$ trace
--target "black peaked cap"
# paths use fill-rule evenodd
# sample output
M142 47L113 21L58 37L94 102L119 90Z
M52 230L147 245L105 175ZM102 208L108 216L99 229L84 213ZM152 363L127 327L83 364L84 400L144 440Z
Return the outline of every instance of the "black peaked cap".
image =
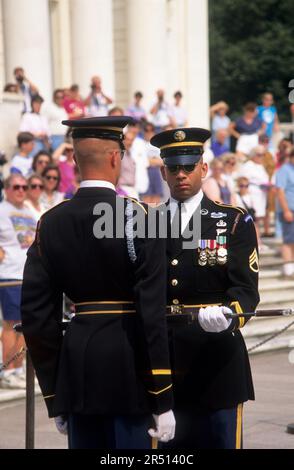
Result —
M72 138L96 138L109 140L113 140L117 141L122 144L124 137L123 130L126 125L135 123L134 122L133 118L128 116L109 116L105 117L94 117L78 119L67 120L63 120L61 124L71 127L72 131Z
M160 149L161 157L166 165L190 164L197 163L200 159L204 151L203 146L206 140L210 139L211 133L209 130L201 128L180 128L171 130L164 131L153 136L150 143Z

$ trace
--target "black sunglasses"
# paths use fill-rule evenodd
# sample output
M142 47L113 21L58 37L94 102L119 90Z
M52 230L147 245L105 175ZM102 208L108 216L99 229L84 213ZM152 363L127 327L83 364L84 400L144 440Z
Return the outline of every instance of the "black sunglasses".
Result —
M28 190L28 186L26 185L22 185L16 184L12 186L12 189L15 191L17 191L21 189L24 191L27 191Z
M242 188L248 188L249 186L249 184L239 184L239 187Z
M48 180L52 180L50 179L57 181L59 178L55 176L47 175L44 177Z
M30 189L38 189L36 188L40 189L43 189L44 186L41 184L31 184L30 187Z
M197 164L198 163L192 163L194 164L176 165L166 165L167 170L172 174L177 174L181 171L188 174L193 172Z

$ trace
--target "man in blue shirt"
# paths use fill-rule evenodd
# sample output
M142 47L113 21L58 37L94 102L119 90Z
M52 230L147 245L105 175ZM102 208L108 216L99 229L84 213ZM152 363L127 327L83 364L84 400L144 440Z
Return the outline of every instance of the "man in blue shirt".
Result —
M227 145L227 141L228 133L226 129L219 129L216 133L216 139L212 142L211 149L213 151L214 157L218 157L224 153L229 152L230 150L229 146Z
M270 93L264 93L262 97L262 105L258 106L257 111L258 109L258 117L266 124L266 128L265 132L267 136L271 139L274 131L276 133L279 129L279 121L276 108L273 103L273 95Z
M294 151L292 150L289 156L289 162L284 164L277 172L276 177L276 183L279 206L279 216L282 226L283 241L282 250L283 262L284 260L283 273L284 277L289 278L294 278Z

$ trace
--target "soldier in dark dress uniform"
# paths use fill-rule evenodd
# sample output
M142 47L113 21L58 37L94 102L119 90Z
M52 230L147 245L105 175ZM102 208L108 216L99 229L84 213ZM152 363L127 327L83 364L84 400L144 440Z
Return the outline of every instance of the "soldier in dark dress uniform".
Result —
M227 319L224 313L254 311L259 301L258 286L258 257L256 235L252 218L243 209L218 203L208 199L201 190L201 182L207 173L207 164L203 163L203 144L210 136L210 131L198 128L184 128L162 132L151 139L151 144L160 148L164 166L161 173L171 189L171 197L163 209L167 208L170 219L170 233L167 245L168 275L167 280L167 295L170 348L174 384L175 412L177 427L175 440L163 446L169 448L240 448L242 441L242 407L245 400L255 399L248 355L240 329L245 324L244 317ZM180 237L175 238L175 227L178 223Z
M166 295L165 282L166 270L164 241L143 236L133 237L128 224L136 211L145 221L148 209L135 200L119 198L115 191L124 150L123 141L123 128L133 119L126 117L93 118L62 122L72 128L76 161L81 173L82 181L80 188L71 200L65 201L44 214L39 223L35 241L29 250L24 272L22 295L22 317L23 331L50 417L56 417L58 430L65 432L68 424L69 448L150 448L152 436L166 442L173 437L175 425L172 409L173 403L165 310ZM63 293L75 303L75 315L68 325L64 337L61 330ZM121 231L121 216L123 230L127 224L129 229ZM103 229L109 234L103 237Z

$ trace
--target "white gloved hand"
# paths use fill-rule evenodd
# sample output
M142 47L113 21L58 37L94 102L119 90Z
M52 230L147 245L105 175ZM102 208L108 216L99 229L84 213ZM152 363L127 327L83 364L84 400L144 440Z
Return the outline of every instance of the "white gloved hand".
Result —
M227 307L217 306L209 306L204 308L200 308L198 316L198 321L202 329L207 332L216 333L227 330L226 329L230 326L232 319L227 319L224 315L224 313L232 313L231 309Z
M162 442L167 442L173 439L175 435L175 427L176 423L173 411L171 410L166 412L159 415L153 415L155 423L156 429L152 428L148 430L150 436L157 439Z
M68 433L68 425L67 421L64 416L61 415L54 418L56 427L59 432L64 435L67 435Z

